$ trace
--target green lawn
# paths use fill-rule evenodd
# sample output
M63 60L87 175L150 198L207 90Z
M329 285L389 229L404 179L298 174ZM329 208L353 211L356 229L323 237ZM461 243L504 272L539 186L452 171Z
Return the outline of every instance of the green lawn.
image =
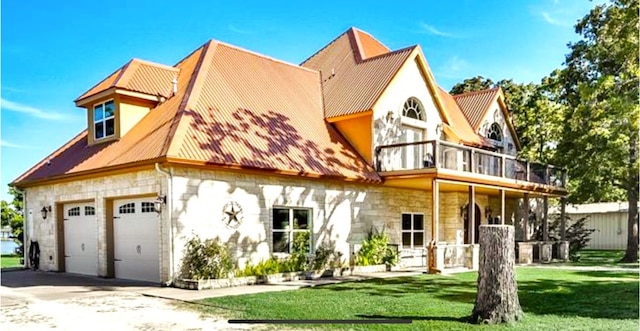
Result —
M308 328L362 330L470 330L490 328L486 326L467 324L466 318L471 312L475 301L477 273L472 272L448 276L425 275L344 283L290 291L207 299L202 302L207 305L189 305L204 312L239 319L411 319L414 323L402 325L284 325L288 329ZM525 314L524 320L511 327L503 325L494 328L516 330L638 330L639 296L638 272L588 272L527 268L517 268L520 303ZM275 330L284 326L274 326Z
M17 256L5 255L0 256L1 268L16 267L20 267L20 261L21 257Z
M619 263L625 253L624 251L616 250L581 250L579 253L581 258L577 261L568 263L565 263L562 265L584 266L600 266L615 267L634 268L638 268L639 264L637 263Z

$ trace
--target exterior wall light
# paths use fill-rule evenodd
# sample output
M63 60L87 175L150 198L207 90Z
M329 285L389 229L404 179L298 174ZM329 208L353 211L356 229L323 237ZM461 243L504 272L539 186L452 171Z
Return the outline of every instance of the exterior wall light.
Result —
M40 211L42 215L42 218L45 219L46 219L49 212L50 214L52 210L51 206L44 206Z
M154 202L154 209L156 213L160 214L162 211L163 205L167 204L166 203L166 196L162 196L158 195L157 199Z

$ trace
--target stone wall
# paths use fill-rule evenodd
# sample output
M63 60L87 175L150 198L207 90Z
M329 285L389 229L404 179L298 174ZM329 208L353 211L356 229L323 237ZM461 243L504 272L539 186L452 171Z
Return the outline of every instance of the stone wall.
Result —
M40 262L40 269L47 271L58 271L60 267L58 263L59 253L57 243L57 231L56 226L64 204L81 201L94 201L96 210L98 246L98 275L107 276L107 264L106 223L106 199L140 195L155 195L166 190L166 179L154 170L141 171L104 177L99 177L62 183L26 188L26 207L28 235L39 243L41 253ZM49 217L43 219L40 212L43 206L51 206L52 210ZM166 233L166 225L161 227L162 231ZM161 245L167 253L169 248ZM162 266L166 271L168 264Z

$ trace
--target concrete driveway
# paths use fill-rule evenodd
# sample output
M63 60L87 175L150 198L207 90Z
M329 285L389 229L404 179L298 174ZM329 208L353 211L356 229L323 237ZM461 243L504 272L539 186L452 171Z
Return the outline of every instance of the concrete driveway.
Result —
M249 325L229 325L225 318L214 316L201 316L196 312L181 309L175 305L175 301L144 295L146 293L155 293L166 289L154 284L132 281L37 271L21 270L0 273L0 302L1 309L0 328L4 330L45 330L49 329L66 330L233 330L251 329Z

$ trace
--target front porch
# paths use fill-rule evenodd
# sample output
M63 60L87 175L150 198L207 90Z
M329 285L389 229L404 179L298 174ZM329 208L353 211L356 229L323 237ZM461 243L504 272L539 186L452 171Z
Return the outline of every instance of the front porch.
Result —
M444 273L461 270L478 270L479 247L477 235L480 224L503 224L515 226L519 237L517 262L526 264L538 261L545 263L551 261L554 244L559 259L568 259L568 246L564 240L564 221L561 227L561 244L548 242L548 210L549 198L566 196L566 171L560 168L519 159L510 155L488 151L438 140L380 146L376 148L376 168L388 186L418 189L426 193L425 200L430 206L431 217L425 217L425 223L430 223L430 237L424 239L421 259L431 273ZM529 242L531 231L528 221L530 199L540 199L543 203L543 242ZM400 263L415 259L417 247L399 247ZM560 204L564 207L563 197Z

